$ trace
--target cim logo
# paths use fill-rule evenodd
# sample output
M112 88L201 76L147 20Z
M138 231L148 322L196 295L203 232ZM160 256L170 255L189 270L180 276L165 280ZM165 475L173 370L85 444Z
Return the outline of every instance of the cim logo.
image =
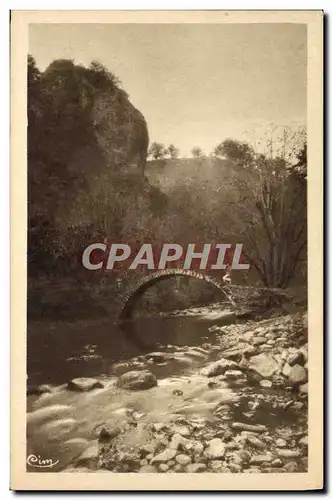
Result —
M27 458L27 464L33 467L40 468L51 468L58 464L60 460L54 461L50 458L44 458L44 459L39 455L30 454Z

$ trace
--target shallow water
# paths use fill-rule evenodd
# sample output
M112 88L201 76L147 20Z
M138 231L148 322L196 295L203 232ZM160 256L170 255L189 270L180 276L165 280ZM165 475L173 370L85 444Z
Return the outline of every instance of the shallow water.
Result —
M230 323L230 315L227 311L225 315L206 317L198 316L143 317L117 325L110 320L104 318L100 320L68 322L61 321L55 322L43 321L30 323L28 330L28 380L31 385L46 383L60 384L78 376L83 377L107 375L110 367L113 363L127 360L133 357L150 352L160 350L162 346L172 345L181 346L193 346L200 345L205 342L214 342L215 334L208 331L209 326L218 324L222 325ZM162 372L165 377L174 374L172 366Z

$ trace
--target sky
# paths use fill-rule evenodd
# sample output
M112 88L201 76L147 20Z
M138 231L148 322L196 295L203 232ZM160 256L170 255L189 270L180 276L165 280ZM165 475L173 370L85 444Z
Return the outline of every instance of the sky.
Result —
M181 155L188 156L193 146L200 146L206 154L210 154L218 143L227 138L254 141L264 138L273 127L296 126L306 124L306 39L306 25L298 24L36 24L30 25L29 40L29 52L35 57L38 67L43 71L53 59L64 58L74 59L76 63L87 65L93 60L98 60L119 78L131 101L143 114L147 120L150 140L175 145L180 149Z

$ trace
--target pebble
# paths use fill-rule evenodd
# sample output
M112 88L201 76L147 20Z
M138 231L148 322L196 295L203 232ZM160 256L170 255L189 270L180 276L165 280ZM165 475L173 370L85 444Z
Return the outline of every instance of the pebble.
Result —
M256 455L251 458L250 463L250 464L257 465L268 462L270 462L274 459L273 458L272 454L268 453L264 455Z
M85 392L98 388L102 388L104 387L102 383L98 380L93 378L88 378L83 377L79 378L75 378L68 382L67 387L68 390L80 392Z
M239 464L234 463L230 463L229 462L228 467L232 473L237 473L241 472L242 468Z
M181 465L183 466L188 465L192 461L190 456L183 454L179 454L181 455L177 455L175 460Z
M290 473L297 472L299 468L297 462L290 462L286 464L285 464L283 468L285 471Z
M247 441L253 446L260 449L264 449L266 448L266 444L262 441L256 437L252 436L247 436Z
M141 467L138 472L141 473L154 473L158 472L156 468L154 466L150 465L145 465Z
M219 438L215 438L207 442L208 445L204 452L205 455L209 458L215 458L215 459L219 458L223 458L223 457L225 453L225 445L221 439Z
M244 377L244 375L242 371L238 370L227 370L224 375L227 379L237 379L243 377Z
M173 459L176 455L176 451L173 449L167 448L162 452L157 455L151 460L151 465L155 464L168 462L168 461Z
M204 445L200 442L196 442L193 448L194 453L197 455L201 455L204 449Z
M153 424L153 429L158 432L162 430L165 426L165 424L163 423L157 423Z
M228 370L237 370L239 366L238 365L238 364L233 361L226 359L223 358L219 360L210 364L204 368L201 372L201 374L210 377L221 375L222 375Z
M175 427L173 430L175 434L180 434L182 436L188 436L190 435L190 431L188 427L182 426L180 427Z
M299 444L306 446L308 446L308 435L305 435L307 436L303 436L299 441Z
M195 463L193 464L189 464L186 469L188 473L197 473L204 472L207 468L206 464L202 463Z
M304 394L308 394L308 383L306 383L301 385L300 384L299 391Z
M302 366L304 365L306 360L305 359L304 353L301 351L296 351L288 356L287 361L287 362L291 367L297 364Z
M179 434L174 434L171 439L170 443L169 448L173 450L183 449L188 451L193 449L197 444L199 442L195 441L192 441L184 437Z
M301 454L299 450L283 449L276 449L276 453L279 457L290 458L299 457Z
M169 465L164 463L160 463L162 464L159 464L158 468L161 472L165 472L169 470Z
M265 380L261 380L260 382L260 386L265 388L269 388L272 387L272 382L269 380L263 379Z
M283 465L282 459L281 461L279 458L277 458L273 460L271 464L273 468L274 467L282 467Z
M304 367L298 364L294 364L291 368L289 375L289 380L294 384L302 384L306 382L307 380L307 372L304 368Z
M231 424L231 427L235 430L243 430L261 433L264 432L265 432L268 430L266 426L259 424L255 424L253 425L239 422L235 422Z
M275 442L275 444L278 448L282 448L287 446L287 442L286 440L282 438L278 438Z
M212 460L209 464L209 465L214 471L223 473L225 472L229 472L227 468L223 466L223 464L218 460Z
M266 343L266 338L262 337L257 337L255 338L254 338L252 343L253 343L254 346L258 346Z

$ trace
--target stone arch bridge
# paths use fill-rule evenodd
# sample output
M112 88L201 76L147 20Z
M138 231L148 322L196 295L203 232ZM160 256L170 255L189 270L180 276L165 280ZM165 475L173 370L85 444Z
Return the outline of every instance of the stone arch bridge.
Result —
M282 301L286 299L286 295L282 290L249 286L233 285L224 283L209 275L199 271L179 269L167 269L154 272L148 275L131 282L127 287L126 291L120 298L117 304L115 317L117 322L130 318L134 309L136 301L142 296L144 292L158 281L171 278L177 276L191 277L195 279L202 280L220 290L225 302L227 302L236 310L240 310L255 304L256 306L260 304L270 307L273 305L279 305Z
M192 270L176 269L167 269L154 272L137 280L128 287L125 293L121 298L117 314L118 320L121 320L130 318L136 302L146 290L155 284L159 281L171 278L177 276L190 277L195 279L202 280L220 290L223 295L225 300L229 301L231 305L235 306L236 305L232 298L232 297L225 284L206 274Z

